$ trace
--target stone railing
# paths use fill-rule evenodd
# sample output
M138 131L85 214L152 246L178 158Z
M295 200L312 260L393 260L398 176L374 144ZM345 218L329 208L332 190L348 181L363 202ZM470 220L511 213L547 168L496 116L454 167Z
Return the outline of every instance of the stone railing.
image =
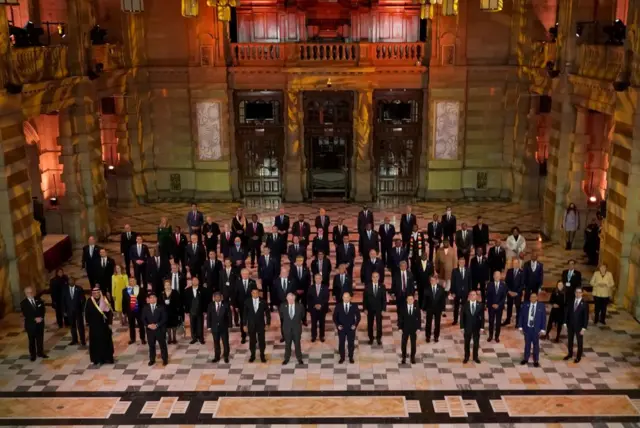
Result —
M426 48L424 43L363 43L236 43L231 45L231 61L234 66L307 66L330 65L346 65L407 66L420 64L426 55Z
M546 68L547 63L551 62L555 63L556 59L557 49L557 45L554 43L539 41L533 43L532 46L531 61L530 66L533 68Z
M67 60L68 50L67 46L58 45L60 46L43 46L23 48L11 48L11 61L9 75L9 81L13 84L25 84L60 79L69 76L68 64Z
M104 44L102 45L92 45L91 50L92 60L94 65L99 64L103 64L103 70L107 71L125 68L125 57L123 47L118 44Z
M580 76L603 80L613 81L622 70L624 63L624 47L622 46L583 44L578 47L578 53L576 62L577 70L575 74Z

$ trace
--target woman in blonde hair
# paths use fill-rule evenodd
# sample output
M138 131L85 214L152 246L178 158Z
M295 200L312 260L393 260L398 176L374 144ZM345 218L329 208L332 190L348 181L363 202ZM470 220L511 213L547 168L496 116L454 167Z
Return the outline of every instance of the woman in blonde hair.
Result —
M172 235L172 227L168 222L167 217L163 216L161 219L157 229L157 240L160 254L163 258L167 258L170 252Z
M592 294L594 298L594 325L599 322L606 326L606 316L607 306L611 297L615 283L612 274L607 269L607 264L601 264L598 270L593 275L589 284L594 288Z
M114 274L112 277L111 295L113 300L114 306L113 308L115 313L119 314L121 320L124 324L124 315L122 309L122 302L123 290L128 287L129 281L128 276L127 276L123 267L119 265L116 265Z

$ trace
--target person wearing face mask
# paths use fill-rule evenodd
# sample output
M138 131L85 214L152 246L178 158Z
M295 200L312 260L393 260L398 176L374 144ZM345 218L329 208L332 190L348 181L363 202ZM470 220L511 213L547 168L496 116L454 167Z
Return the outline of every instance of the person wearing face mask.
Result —
M579 213L574 203L570 203L565 213L563 218L562 227L565 232L566 247L564 248L571 251L575 237L577 231L580 227L580 218Z
M599 321L601 324L606 325L606 313L609 300L612 295L615 284L612 274L607 269L607 265L603 263L593 275L589 284L594 288L592 294L594 298L594 325L597 325Z

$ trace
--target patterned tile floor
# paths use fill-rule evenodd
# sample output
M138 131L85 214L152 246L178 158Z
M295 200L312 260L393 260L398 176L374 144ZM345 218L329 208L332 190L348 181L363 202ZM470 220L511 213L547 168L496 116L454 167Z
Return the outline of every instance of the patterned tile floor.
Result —
M406 419L388 419L381 413L376 421L390 426L399 422L447 424L526 423L520 426L544 426L545 421L575 423L555 426L625 426L638 426L640 412L640 325L627 313L611 308L607 326L590 327L585 338L585 357L579 365L561 360L566 353L566 337L564 333L560 344L542 341L541 367L520 366L523 340L513 327L504 328L500 344L482 342L480 356L482 364L462 364L462 334L457 326L451 326L451 314L444 318L440 342L427 344L423 335L419 337L418 364L402 365L399 358L400 334L395 326L396 313L391 309L384 317L383 346L368 345L366 335L366 316L359 328L355 364L338 365L336 336L330 328L325 343L311 343L308 328L303 335L304 365L282 366L283 346L280 342L277 315L267 333L267 364L248 364L248 346L240 344L239 329L233 328L231 335L231 360L229 364L210 364L212 349L210 337L205 345L190 345L186 338L169 347L170 365L147 367L147 348L140 344L128 345L127 328L117 324L114 335L117 363L96 368L91 366L86 350L69 346L70 336L66 330L57 330L52 312L48 312L45 342L50 358L30 363L19 316L14 313L0 322L0 425L42 425L33 415L2 420L2 397L80 397L107 396L133 403L119 413L116 403L103 424L111 426L141 426L150 397L159 401L146 417L151 424L169 423L184 426L213 423L258 425L307 423L293 418L282 420L259 419L229 420L201 419L209 403L229 394L245 397L283 394L290 397L314 394L343 394L349 397L376 394L387 396L394 391L402 391L408 403L418 403L419 416L406 415ZM566 251L554 244L537 242L538 212L507 203L473 203L453 207L458 220L473 224L477 213L482 212L493 236L504 237L513 225L518 225L531 246L540 252L548 283L553 285L568 258L575 258L588 278L592 269L581 265L584 261L580 251ZM569 406L568 416L516 415L508 404L495 404L504 394L591 394L620 397L631 413L616 413L611 416L586 417L594 406ZM172 224L183 225L188 204L163 203L111 211L113 231L118 233L126 222L152 240L160 215L168 215ZM352 231L359 207L347 204L325 204L333 222L340 215ZM231 218L237 204L207 204L199 208L222 225ZM414 209L423 227L434 212L443 213L445 204L417 204ZM247 214L258 212L265 225L270 224L278 206L247 206ZM289 215L301 213L314 219L319 205L286 205ZM386 207L373 207L377 224L386 214L398 223L402 210ZM167 420L153 416L164 401L176 396ZM68 273L80 276L79 251L65 267ZM118 252L118 235L114 234L106 245L112 255ZM72 418L56 422L54 417L47 426L85 423ZM183 420L174 406L185 400L184 414L190 416ZM336 423L319 417L313 424ZM95 426L101 421L92 419L91 425Z

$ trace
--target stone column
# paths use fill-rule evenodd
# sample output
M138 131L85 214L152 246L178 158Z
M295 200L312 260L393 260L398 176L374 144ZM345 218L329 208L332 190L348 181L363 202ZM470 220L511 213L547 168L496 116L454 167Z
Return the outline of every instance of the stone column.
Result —
M90 31L96 23L95 20L95 13L92 0L68 0L67 5L68 18L67 21L67 33L70 37L68 54L69 58L69 70L72 75L77 76L81 76L86 75L87 69L91 55L91 48Z
M62 178L66 188L66 194L61 200L61 209L63 216L63 231L70 236L75 246L83 246L89 235L101 240L105 240L110 233L105 177L101 154L102 150L94 99L90 96L78 98L73 105L60 111L60 121L58 142L62 149L61 162L63 166Z
M302 125L303 121L302 98L302 92L294 89L289 89L286 93L285 105L286 107L286 140L284 170L284 190L283 199L287 202L301 202L304 197L306 178L306 171L304 158L303 137Z
M9 31L8 20L6 12L9 9L6 7L0 7L0 83L3 87L9 80L10 71L9 67L11 63L10 60L11 56L10 54Z
M538 94L531 95L525 92L523 88L518 88L517 109L513 126L513 200L529 206L538 206L539 167L535 157L537 146L537 114L536 110Z
M575 204L580 214L580 224L583 231L588 221L588 214L587 197L584 192L583 187L583 181L589 177L585 177L585 167L586 155L589 144L588 123L589 114L587 109L576 106L576 120L573 144L569 158L569 170L567 180L567 190L564 205L564 210L558 207L563 216L567 206L571 203ZM579 232L575 236L574 248L581 248L584 238L583 233ZM563 217L559 219L562 221Z
M373 175L372 136L373 92L371 89L357 91L353 118L354 126L354 166L351 170L354 176L350 179L353 184L351 195L356 202L368 202L373 199L372 188Z
M7 113L0 115L0 316L17 308L23 296L22 289L29 284L38 290L42 290L46 284L43 254L39 223L34 220L28 162L26 151L26 142L23 131L23 119L20 107L20 96L3 96L1 110Z

